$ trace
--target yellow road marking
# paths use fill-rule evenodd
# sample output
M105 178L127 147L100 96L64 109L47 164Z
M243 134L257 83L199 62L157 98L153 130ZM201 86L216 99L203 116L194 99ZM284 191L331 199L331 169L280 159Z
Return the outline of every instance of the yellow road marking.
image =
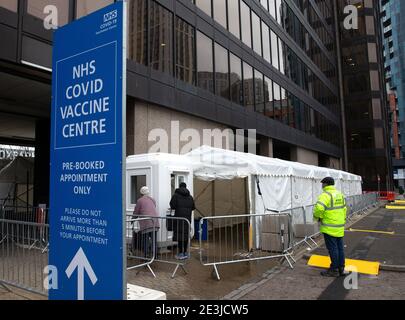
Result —
M393 230L392 232L384 231L367 230L365 230L355 229L354 229L351 228L346 231L355 232L374 233L383 234L391 235L395 235L395 233Z
M350 271L368 275L375 275L375 276L379 274L379 270L380 264L379 262L374 262L359 260L346 259L345 263L346 265L345 271L351 272ZM330 268L331 262L330 257L324 256L314 255L309 259L308 264L310 266L317 267L326 269Z
M397 204L401 204L405 205L405 200L395 200L395 202L393 203Z
M392 206L388 205L387 204L386 209L393 210L405 210L405 206Z

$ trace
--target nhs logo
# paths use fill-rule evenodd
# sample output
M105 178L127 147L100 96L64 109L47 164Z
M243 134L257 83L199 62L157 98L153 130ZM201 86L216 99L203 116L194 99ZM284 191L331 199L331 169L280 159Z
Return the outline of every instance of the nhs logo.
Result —
M117 18L118 17L118 13L117 10L113 10L115 11L112 11L108 13L104 14L104 18L103 19L104 23L105 23L112 20Z

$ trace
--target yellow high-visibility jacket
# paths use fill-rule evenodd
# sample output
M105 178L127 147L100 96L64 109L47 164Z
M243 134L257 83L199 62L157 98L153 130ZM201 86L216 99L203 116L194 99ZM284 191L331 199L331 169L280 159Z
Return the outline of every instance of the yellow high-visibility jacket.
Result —
M324 192L320 195L314 209L313 215L316 220L320 220L321 223L320 232L335 237L339 238L344 237L346 220L347 210L346 203L344 195L333 186L328 186L323 189Z

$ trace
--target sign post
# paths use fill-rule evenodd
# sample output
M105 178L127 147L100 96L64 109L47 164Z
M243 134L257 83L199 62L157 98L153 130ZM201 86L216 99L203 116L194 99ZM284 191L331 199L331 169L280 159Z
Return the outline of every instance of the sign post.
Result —
M126 292L125 270L126 266L125 239L124 184L125 166L126 66L126 3L123 1L113 4L57 30L54 35L51 137L50 226L50 265L56 267L58 280L56 286L49 288L49 298L60 300L125 300Z

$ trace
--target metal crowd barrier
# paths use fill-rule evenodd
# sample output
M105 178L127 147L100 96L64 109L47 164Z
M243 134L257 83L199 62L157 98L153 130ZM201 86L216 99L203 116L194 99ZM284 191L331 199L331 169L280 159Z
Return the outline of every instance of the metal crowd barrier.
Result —
M311 249L312 249L318 246L317 242L314 239L320 235L319 228L319 223L313 219L313 215L314 205L309 205L286 210L282 212L285 213L290 214L292 218L293 240L294 244L293 247L295 248L304 243ZM356 215L362 214L377 204L379 200L377 193L368 193L366 194L346 197L347 211L347 220L349 221Z
M38 229L39 233L37 237L29 240L32 242L29 248L30 250L35 248L42 250L42 254L49 249L49 237L46 236L44 229L48 227L48 209L44 208L33 207L25 208L27 207L5 206L0 209L0 244L7 239L10 235L6 232L4 232L4 221L20 223L24 222L29 224L40 225L44 227Z
M171 216L164 217L160 217L138 216L144 218L152 218L156 226L154 237L153 247L155 251L154 256L154 260L149 263L148 267L154 276L155 275L152 269L152 263L157 262L164 263L176 266L171 277L174 278L179 268L180 268L187 274L186 268L185 267L191 256L190 250L191 244L191 232L192 230L190 221L184 218L179 218ZM136 226L136 221L134 225L135 230L141 230L142 226ZM148 238L152 241L152 236ZM131 220L133 216L129 216Z
M48 209L44 208L35 207L13 206L2 206L2 217L6 220L29 222L35 223L44 224L49 222L48 215Z
M292 269L293 267L291 261L295 261L290 252L292 245L292 238L291 217L287 214L262 214L260 215L246 215L224 216L206 217L201 219L199 229L200 253L200 261L203 266L212 266L218 280L220 280L218 266L220 265L237 263L269 259L282 258L286 260Z
M137 218L135 219L130 219L126 221L126 234L127 258L131 261L131 265L127 267L127 270L131 270L143 267L147 267L155 278L157 277L150 266L155 260L157 250L156 248L157 228L155 224L155 220L152 218Z
M12 220L0 219L2 240L0 243L0 284L4 286L8 289L5 285L10 285L33 292L43 295L48 295L44 286L45 275L44 270L48 263L48 255L45 249L39 248L34 244L42 243L47 245L49 241L49 226L45 224Z

